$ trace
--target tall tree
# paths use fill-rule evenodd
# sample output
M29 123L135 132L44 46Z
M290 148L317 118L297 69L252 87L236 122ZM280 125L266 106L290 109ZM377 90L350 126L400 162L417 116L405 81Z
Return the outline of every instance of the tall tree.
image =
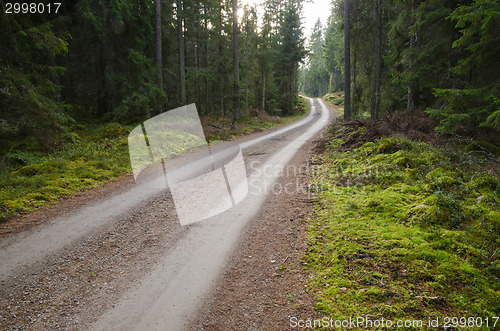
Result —
M157 73L157 77L158 87L163 91L163 84L162 61L162 37L161 30L162 26L161 21L161 5L160 0L155 0L155 12L156 26L155 30L156 38L156 51ZM159 112L161 112L161 103L159 106Z
M239 120L241 116L240 111L240 92L239 69L239 40L238 17L238 0L232 0L233 18L233 67L234 89L234 120Z
M413 110L419 108L419 78L416 73L415 64L414 64L416 56L417 50L417 44L418 32L413 30L410 33L408 65L410 76L408 87L407 100L407 110ZM416 22L416 9L418 6L418 0L411 0L411 11L410 15L411 19L411 26L414 26Z
M459 33L456 37L449 52L452 59L458 57L458 61L452 62L453 66L447 75L453 79L448 86L434 86L434 94L438 101L428 111L432 117L440 121L443 130L461 133L473 134L478 131L478 125L484 133L490 132L490 136L498 136L500 129L500 65L497 57L500 52L500 38L498 32L498 26L500 26L500 5L499 1L476 0L453 8L448 17L449 22L454 24ZM500 143L500 139L497 139L496 143Z
M343 38L341 28L343 24L343 19L340 19L340 12L343 12L343 5L339 2L334 2L332 5L330 17L328 19L328 25L325 34L324 56L326 69L330 75L329 84L329 91L338 91L343 89L344 77L342 72L344 52L343 47Z
M280 87L280 106L284 115L290 114L295 103L296 91L296 75L298 64L303 59L306 54L303 38L299 11L300 11L300 5L292 1L285 5L282 22L279 31L280 36L276 61L276 73L278 77L278 84Z
M323 36L324 34L322 25L320 20L318 19L314 27L310 37L309 50L306 65L303 69L301 80L304 80L303 85L303 89L306 94L316 97L321 96L327 93L330 78L326 66L324 52L324 40ZM305 74L307 78L307 81L303 78Z
M351 82L350 71L350 15L349 0L344 0L344 80L344 120L349 122L351 115L351 95L350 86Z
M155 62L155 27L154 2L143 0L133 2L111 1L105 3L95 0L81 0L75 6L71 14L68 30L72 37L69 43L69 57L64 59L67 68L62 81L64 85L63 96L82 108L107 120L120 120L127 121L139 117L153 114L160 100L165 101L166 97L164 93L158 86Z
M179 65L179 69L180 93L180 101L181 105L186 105L186 84L185 71L186 73L185 64L185 51L184 38L183 15L183 0L176 0L177 18L177 28Z
M382 0L375 0L376 4L376 29L375 58L375 68L373 76L373 91L371 99L371 120L377 120L378 118L379 109L380 103L380 90L381 78L382 56L382 36L383 32L382 27Z
M6 141L2 139L0 155L9 151L7 144L15 138L31 139L32 143L43 149L48 149L54 146L58 139L58 133L62 132L72 121L65 104L59 100L60 87L53 83L62 76L64 69L61 65L56 65L56 59L63 57L68 52L69 38L67 31L59 31L54 22L50 22L45 16L24 14L20 15L3 13L0 22L0 138L9 137ZM2 2L1 7L5 9Z

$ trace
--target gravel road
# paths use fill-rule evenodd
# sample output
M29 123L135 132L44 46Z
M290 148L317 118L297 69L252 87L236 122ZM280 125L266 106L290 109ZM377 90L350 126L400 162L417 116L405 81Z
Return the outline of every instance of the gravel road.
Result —
M151 189L151 185L134 185L129 176L119 181L23 218L11 229L4 225L0 230L0 330L30 329L167 330L185 329L217 282L230 256L238 246L239 239L269 200L271 188L278 181L277 170L286 166L298 151L327 125L333 115L321 101L309 99L312 112L301 121L275 131L252 135L213 146L213 157L238 143L242 150L250 185L247 197L233 208L204 221L185 226L179 224L170 191L163 189ZM173 161L168 170L173 173L178 172L181 180L207 170L200 166L195 152Z

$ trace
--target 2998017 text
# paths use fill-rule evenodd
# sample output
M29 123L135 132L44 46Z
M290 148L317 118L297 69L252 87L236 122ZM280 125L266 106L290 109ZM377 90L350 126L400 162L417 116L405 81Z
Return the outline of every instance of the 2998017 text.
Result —
M34 14L41 14L45 13L50 14L58 14L61 4L62 3L5 3L5 13L8 14L22 14L20 13L27 14L27 13Z

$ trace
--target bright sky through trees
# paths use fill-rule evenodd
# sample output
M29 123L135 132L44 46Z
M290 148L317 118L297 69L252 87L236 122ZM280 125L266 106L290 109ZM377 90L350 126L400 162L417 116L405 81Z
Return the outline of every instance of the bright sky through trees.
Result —
M318 18L320 19L323 27L325 28L327 24L327 21L331 11L331 0L312 0L304 3L303 13L304 35L305 37L309 38L313 29L314 25Z
M302 16L302 20L304 29L304 37L309 38L313 29L314 25L318 18L321 20L323 27L326 27L328 18L330 14L331 8L331 0L309 0L304 3ZM241 0L240 2L242 7L246 4L252 6L256 4L258 5L259 14L259 20L262 19L262 6L259 5L265 2L265 0ZM241 17L242 11L241 9L240 15Z

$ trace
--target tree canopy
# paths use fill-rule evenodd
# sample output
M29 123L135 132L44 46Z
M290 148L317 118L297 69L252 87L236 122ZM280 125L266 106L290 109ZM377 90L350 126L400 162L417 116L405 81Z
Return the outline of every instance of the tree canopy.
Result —
M429 1L413 0L350 0L351 41L351 83L353 115L370 117L376 119L386 113L406 109L422 109L440 123L439 130L476 136L480 131L500 132L500 66L498 58L500 43L497 31L500 24L500 2L487 0L433 0ZM305 76L304 91L312 95L321 95L313 83L322 76L316 71L318 66L324 67L329 76L329 92L343 90L344 1L332 1L331 14L321 47L310 47L308 62L302 75ZM316 31L311 37L311 44L319 37Z
M33 13L5 14L5 0L0 0L2 11L0 18L0 137L29 137L48 148L58 145L58 137L80 118L92 118L102 122L118 121L126 124L133 123L181 105L195 102L202 116L233 116L237 119L251 108L258 108L273 113L290 114L295 105L297 65L305 56L300 18L301 2L295 0L279 1L267 0L260 27L257 7L243 6L236 1L192 0L170 2L160 1L161 40L155 40L155 1L117 1L78 0L64 3L57 13L46 14ZM240 7L245 14L238 18Z

